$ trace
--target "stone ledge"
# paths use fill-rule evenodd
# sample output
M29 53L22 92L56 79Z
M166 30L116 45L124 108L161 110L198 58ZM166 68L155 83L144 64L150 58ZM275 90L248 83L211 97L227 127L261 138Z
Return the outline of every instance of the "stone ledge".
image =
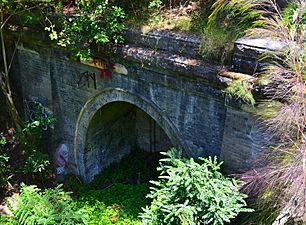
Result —
M146 32L139 29L133 28L128 28L124 34L126 38L126 43L131 44L136 44L142 47L150 48L155 50L159 50L168 51L173 53L198 59L203 58L199 52L199 47L201 42L201 38L197 35L188 33L176 32L168 30L154 30Z
M95 54L98 56L114 57L120 61L126 60L133 63L137 63L150 70L155 70L158 72L175 75L180 75L197 78L198 77L205 79L209 82L220 87L220 84L228 84L234 79L226 74L220 73L221 69L236 72L242 74L252 74L264 64L258 64L258 58L259 54L268 51L278 50L284 46L281 43L265 39L256 39L242 38L236 41L233 56L232 65L230 67L222 67L216 63L204 59L198 52L199 46L201 41L199 35L175 32L167 30L161 31L157 30L146 32L134 28L130 28L125 31L126 37L126 44L118 45L96 46L96 50ZM29 31L22 38L22 42L32 50L38 51L41 54L45 54L49 55L53 52L64 52L65 50L56 46L51 47L49 42L43 46L42 40L35 36L34 39ZM42 32L41 36L45 41L46 37ZM32 38L27 38L29 36Z
M263 53L271 51L278 51L286 46L284 43L277 41L265 38L250 38L245 37L238 39L235 43L235 47L233 51L232 66L235 71L242 73L253 74L261 69L264 64L258 61L258 57Z
M148 48L139 47L138 45L127 44L120 46L113 46L109 45L106 49L104 48L102 49L110 54L120 60L121 59L129 61L133 63L137 63L146 68L147 69L174 75L182 75L194 77L200 77L218 84L224 83L225 77L218 76L221 66L210 63L205 62L204 60L191 58L165 51L159 50L158 52Z

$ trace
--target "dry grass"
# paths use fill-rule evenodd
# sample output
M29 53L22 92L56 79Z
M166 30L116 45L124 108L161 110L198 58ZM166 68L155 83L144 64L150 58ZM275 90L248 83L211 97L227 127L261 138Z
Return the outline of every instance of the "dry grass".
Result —
M159 9L152 10L147 12L141 12L137 17L133 17L128 20L128 24L139 27L144 31L159 30L173 30L186 32L191 31L200 33L202 29L194 29L194 23L195 15L199 9L198 3L189 3L191 4L176 6L175 8L174 6L170 8L166 7Z

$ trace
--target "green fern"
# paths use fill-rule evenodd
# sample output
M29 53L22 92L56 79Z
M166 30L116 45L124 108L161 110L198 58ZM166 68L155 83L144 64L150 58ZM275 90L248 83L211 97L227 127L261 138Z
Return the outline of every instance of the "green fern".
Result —
M56 224L61 225L78 225L87 224L88 215L86 213L83 209L77 210L73 210L72 201L70 195L71 193L63 191L61 184L53 189L46 189L44 192L35 185L27 186L23 184L21 186L21 193L18 200L17 209L12 213L14 214L13 221L15 221L20 225L52 225Z
M144 212L140 216L144 225L161 225L165 224L169 225L186 224L190 225L203 224L222 225L229 222L241 212L249 212L253 210L247 208L244 199L246 196L240 193L238 189L238 185L236 180L224 177L219 171L221 163L216 158L198 158L201 163L197 163L194 158L188 159L177 158L175 149L171 149L169 153L163 153L168 157L159 161L161 166L157 169L162 172L158 181L151 181L152 184L151 191L147 197L153 200L149 207L144 208Z
M234 80L225 91L226 93L239 99L241 99L246 103L250 104L250 105L254 106L256 102L252 93L252 88L248 82L243 80Z

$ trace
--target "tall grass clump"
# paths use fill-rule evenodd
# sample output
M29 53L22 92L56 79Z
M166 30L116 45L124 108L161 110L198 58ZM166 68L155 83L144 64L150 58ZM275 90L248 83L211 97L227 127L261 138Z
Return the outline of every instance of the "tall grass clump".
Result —
M291 222L303 225L306 221L306 66L306 2L302 0L290 1L285 8L280 8L276 1L272 0L218 0L214 5L214 10L210 17L213 22L221 12L239 16L241 25L250 20L252 24L244 33L251 38L263 38L282 43L284 47L279 50L269 51L260 56L266 65L261 71L254 75L258 84L260 84L265 100L258 102L257 113L262 122L263 129L272 135L272 140L268 143L257 167L241 176L246 183L243 190L252 197L257 208L257 214L251 218L255 224L268 224L279 225ZM256 83L250 83L248 87L255 87Z

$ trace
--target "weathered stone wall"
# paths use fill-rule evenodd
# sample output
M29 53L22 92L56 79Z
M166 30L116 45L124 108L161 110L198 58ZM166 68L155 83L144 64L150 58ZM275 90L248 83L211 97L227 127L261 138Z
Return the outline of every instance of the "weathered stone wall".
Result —
M163 41L163 34L153 34L140 34L142 45L137 47L137 39L131 44L127 44L115 49L111 48L106 52L110 63L121 63L121 67L127 70L127 74L114 72L111 77L100 76L100 71L93 67L68 60L63 51L55 48L39 46L34 43L25 42L19 46L17 54L19 71L23 71L20 77L24 99L40 101L57 119L55 127L55 140L62 138L69 148L70 152L70 167L73 172L83 177L86 181L90 181L98 172L111 162L117 160L129 152L133 143L149 151L148 141L152 138L148 129L152 128L149 120L154 120L159 130L155 133L159 138L158 151L161 145L183 147L188 155L197 156L217 155L225 159L228 167L232 169L238 169L249 165L251 155L256 154L256 148L259 144L260 135L256 131L255 122L251 115L243 112L238 108L229 107L222 93L222 80L217 75L217 67L200 59L191 47L193 40L184 37L176 38L174 43L180 43L181 50L177 51L174 46ZM96 89L92 78L80 80L83 72L95 73ZM153 40L157 38L162 47L151 48L147 40ZM132 111L137 107L136 113L129 114L128 102ZM120 105L118 101L125 105L122 110L116 110ZM165 35L168 39L173 36ZM117 115L118 120L114 120Z
M174 146L173 145L163 130L158 124L158 123L142 110L138 109L136 112L136 119L135 123L136 135L136 146L142 150L149 152L153 152L166 151L170 148Z
M224 127L224 132L222 144L222 149L220 157L225 163L226 169L229 169L230 171L237 170L245 169L251 166L256 159L263 146L267 143L269 136L262 131L259 126L260 122L256 120L253 116L248 113L236 109L228 106L227 111L226 119Z

